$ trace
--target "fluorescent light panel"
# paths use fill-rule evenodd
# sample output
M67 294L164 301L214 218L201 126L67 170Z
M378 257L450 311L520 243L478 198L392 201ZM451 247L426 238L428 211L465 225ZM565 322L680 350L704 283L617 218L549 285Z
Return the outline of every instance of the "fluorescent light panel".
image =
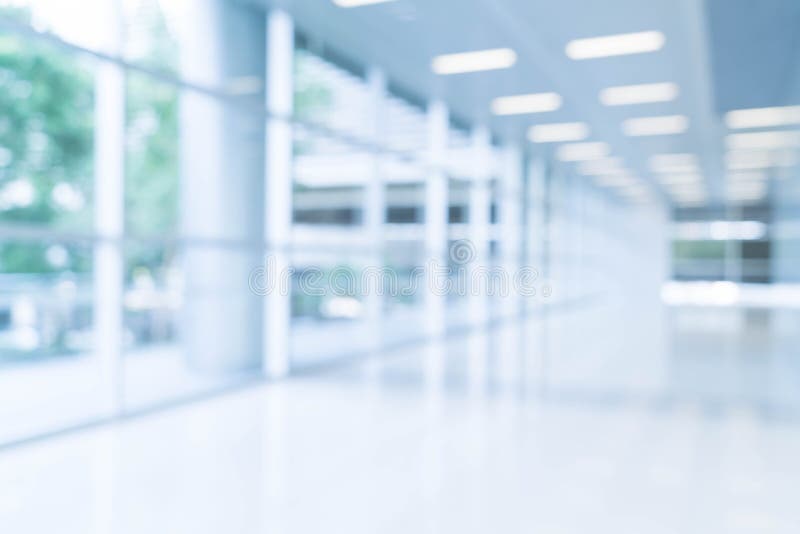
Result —
M604 89L600 92L599 98L601 103L607 106L616 106L663 102L667 102L676 99L679 93L679 89L677 85L673 83L657 83L653 84L647 84L611 87Z
M656 173L663 174L682 174L695 173L699 172L699 166L692 164L688 164L684 165L660 166L655 167L651 166L651 170Z
M644 136L667 135L679 134L684 132L688 129L689 121L687 117L680 115L674 115L672 116L646 117L628 119L623 122L622 127L623 133L628 136Z
M602 159L583 162L579 165L578 170L579 173L584 175L591 176L614 174L618 174L626 172L622 164L623 162L621 158L604 158Z
M698 166L698 159L694 154L682 153L674 153L672 154L658 154L650 157L649 162L651 170L655 172L664 172L668 173L679 172L687 172L686 169L690 169L695 170Z
M561 123L534 125L529 130L528 136L531 141L537 143L567 142L574 141L580 141L589 137L589 127L584 123L576 122L574 123Z
M562 98L558 94L550 92L551 93L543 93L500 97L493 100L491 106L492 112L496 115L509 115L535 113L549 112L557 110L562 106Z
M726 188L726 197L731 200L746 201L756 201L764 199L767 194L767 187L765 182L754 182L753 183L729 184Z
M557 155L558 159L562 161L584 161L598 159L608 156L610 152L610 148L608 144L599 142L593 142L589 143L576 143L563 145L558 148Z
M790 152L772 152L765 150L746 150L729 152L725 157L726 165L729 170L741 170L764 169L774 167L792 167L797 163L797 159L795 155Z
M744 170L770 168L772 159L770 152L765 151L738 151L736 152L729 152L725 157L726 167L730 170Z
M574 40L568 43L565 50L568 57L574 60L581 60L614 56L653 52L661 49L665 43L665 37L663 33L656 31L640 32Z
M788 106L784 107L773 107L736 110L726 113L725 118L726 125L732 129L740 129L757 128L781 126L800 124L800 106Z
M766 182L744 182L742 183L731 183L727 184L726 191L734 193L745 194L765 194L767 187Z
M763 181L767 179L766 173L759 171L740 171L726 174L726 179L730 182L754 182Z
M731 134L726 137L726 144L729 149L736 150L761 149L770 149L787 148L800 146L800 132L788 131L766 131L768 132L747 133Z
M431 67L435 74L445 75L474 72L508 68L516 64L517 56L513 49L506 48L484 50L436 56L432 61Z

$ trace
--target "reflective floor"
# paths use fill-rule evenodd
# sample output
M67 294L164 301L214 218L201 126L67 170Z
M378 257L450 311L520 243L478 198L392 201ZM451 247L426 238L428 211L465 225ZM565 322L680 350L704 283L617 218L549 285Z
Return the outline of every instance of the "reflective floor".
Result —
M652 307L631 315L622 302L584 306L422 346L415 346L275 384L258 386L195 404L0 451L0 524L3 532L116 533L385 532L710 533L796 533L800 520L795 493L800 476L800 367L797 311Z

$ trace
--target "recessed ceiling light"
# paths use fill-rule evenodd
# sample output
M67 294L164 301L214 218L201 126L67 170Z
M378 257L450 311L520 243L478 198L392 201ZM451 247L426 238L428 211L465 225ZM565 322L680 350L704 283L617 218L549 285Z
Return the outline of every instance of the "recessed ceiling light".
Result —
M800 132L782 131L769 131L767 132L747 133L731 134L726 137L726 144L729 149L767 149L786 148L800 146Z
M680 115L675 115L671 116L645 117L628 119L623 122L622 129L626 136L646 136L681 134L688 129L689 121L687 117Z
M610 152L610 148L608 144L600 142L593 142L589 143L576 143L563 145L558 148L557 155L558 159L562 161L582 161L598 159L606 157Z
M599 98L602 103L607 106L615 106L639 104L671 101L677 98L679 91L677 84L673 83L656 83L654 84L647 84L611 87L604 89L600 92Z
M339 7L346 8L350 8L363 6L391 2L396 0L332 0L334 4Z
M649 166L652 171L656 173L682 174L689 173L697 173L699 169L696 156L689 154L662 154L651 157L649 162Z
M773 158L770 152L766 151L737 151L726 154L725 159L726 165L729 170L745 170L770 168L773 164Z
M795 153L787 151L749 150L728 152L725 157L726 165L729 170L745 170L775 168L780 167L785 168L792 167L798 163L798 159Z
M766 182L758 181L756 182L752 182L730 183L726 185L726 190L731 191L765 191L767 186Z
M691 164L686 165L677 165L667 166L651 167L651 170L656 173L663 174L680 174L695 173L699 172L699 166Z
M657 154L650 157L650 161L651 165L656 166L691 165L696 165L698 159L695 154L685 153L666 153L664 154Z
M738 183L728 184L726 188L726 193L730 198L743 199L760 199L767 195L767 186L765 182L746 182L744 183Z
M531 141L537 143L580 141L589 137L589 127L584 123L576 122L574 123L561 123L534 125L529 130L528 136Z
M726 113L725 118L726 125L732 129L740 129L770 127L787 125L800 124L800 106L788 106L786 107L777 107L761 108L737 110Z
M643 32L613 35L600 37L574 40L568 43L566 47L566 53L569 58L578 60L652 52L659 50L664 46L665 38L663 33L656 31Z
M622 164L623 163L621 158L605 158L597 160L582 162L578 167L578 173L585 175L599 175L618 174L626 172Z
M513 49L506 48L493 49L451 54L441 55L436 57L432 60L431 67L434 73L444 75L464 73L509 68L516 63L517 56Z
M550 92L551 93L544 93L499 97L493 100L491 105L492 111L495 115L507 115L548 112L557 110L561 107L562 99L558 94Z
M659 154L652 156L649 160L650 169L654 172L659 173L689 173L698 171L698 162L697 158L694 154L677 153L673 154Z
M726 174L726 179L730 182L746 182L763 181L767 179L767 174L761 171L740 171Z

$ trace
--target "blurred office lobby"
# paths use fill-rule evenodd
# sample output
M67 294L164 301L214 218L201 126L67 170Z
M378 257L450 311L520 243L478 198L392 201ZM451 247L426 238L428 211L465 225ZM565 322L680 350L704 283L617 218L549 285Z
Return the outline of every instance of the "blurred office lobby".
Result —
M84 0L0 0L0 531L17 533L424 532L795 533L800 522L794 495L800 476L800 92L800 5L792 0L616 0L600 3L583 0Z

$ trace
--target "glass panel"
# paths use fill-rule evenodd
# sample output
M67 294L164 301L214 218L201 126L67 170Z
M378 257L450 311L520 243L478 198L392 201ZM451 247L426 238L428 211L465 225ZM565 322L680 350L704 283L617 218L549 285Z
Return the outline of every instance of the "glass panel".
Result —
M262 300L248 286L251 273L261 265L263 246L263 178L264 116L246 101L232 102L178 87L130 71L127 81L126 138L126 226L124 310L124 397L126 409L136 410L179 400L238 384L261 376L262 333Z
M93 257L91 245L51 240L32 241L3 239L0 243L0 443L89 421L109 413L105 386L108 382L101 360L102 356L94 351Z
M53 229L90 230L92 221L94 99L93 62L85 57L67 53L37 41L30 42L12 34L1 34L0 39L0 222L24 225L41 225Z
M428 331L426 323L425 294L427 286L425 270L426 266L426 257L423 241L415 239L398 239L387 242L386 247L385 264L387 272L391 274L392 286L388 288L384 296L384 316L383 339L384 344L389 346L426 336Z
M383 134L387 145L390 149L411 154L417 159L417 163L421 163L428 146L428 129L426 112L421 104L412 103L396 95L390 95L386 101L384 113L385 122Z
M303 243L316 240L315 235L335 227L358 227L363 221L364 186L375 174L375 159L371 153L302 127L295 127L294 134L293 188L294 223L300 227L296 236ZM314 228L304 228L310 225Z
M0 36L0 248L0 443L95 420L110 413L108 367L95 348L94 256L91 241L77 241L64 235L92 233L94 175L95 59L5 31ZM0 15L30 22L29 11L0 6Z
M131 241L126 247L125 263L126 267L124 302L124 388L126 409L136 410L232 386L261 376L261 298L250 290L248 273L259 267L261 259L260 249Z
M129 72L126 79L126 156L125 201L126 233L138 236L151 236L176 235L178 226L180 131L179 117L180 93L176 86L159 82L137 73Z
M306 50L300 49L295 52L294 63L295 74L294 85L294 96L295 114L302 120L325 126L333 130L346 133L360 139L369 139L374 129L374 119L370 115L372 106L368 105L371 99L369 88L361 77L325 59Z
M384 296L384 343L389 346L426 335L425 312L426 264L427 256L425 248L425 203L424 170L409 164L397 164L396 171L392 172L392 160L388 157L384 169L388 186L386 191L387 213L383 261L387 271L392 275L393 287Z
M187 6L185 2L150 0L124 0L122 4L125 30L124 37L123 55L126 60L165 72L177 73L179 58L179 25L182 19L186 20L188 14L184 12ZM200 24L195 18L191 23Z
M63 41L92 50L103 50L106 40L107 17L112 3L105 0L82 0L80 9L75 9L75 5L69 2L63 2L43 0L8 0L0 4L0 16L21 23L22 29L31 26L40 32L45 32L56 36ZM27 38L26 42L34 41Z
M292 369L296 370L326 363L332 360L366 354L379 340L370 308L371 286L381 279L378 272L372 279L368 256L343 251L328 253L310 250L306 252L294 252L292 260L291 288L292 292L291 304L292 316L290 340Z

